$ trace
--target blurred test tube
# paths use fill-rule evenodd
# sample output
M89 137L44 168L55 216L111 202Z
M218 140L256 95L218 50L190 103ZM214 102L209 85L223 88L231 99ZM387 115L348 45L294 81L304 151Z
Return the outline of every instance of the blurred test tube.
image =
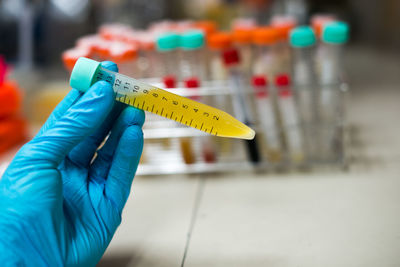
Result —
M212 136L199 136L201 137L197 137L195 141L199 143L203 160L203 161L207 163L211 163L216 162L217 158L217 155L214 143L215 138ZM193 96L191 98L194 100L202 102L207 102L208 99L203 97L199 95L200 85L200 81L194 77L190 79L186 79L184 83L185 87L186 88L191 90L192 91L198 93ZM185 157L188 158L188 156ZM182 143L181 146L182 148Z
M254 27L238 27L233 30L232 37L233 41L239 52L242 59L241 62L241 67L243 71L244 74L249 78L250 78L253 58L252 39L253 35Z
M290 78L288 74L280 74L275 77L275 85L277 88L279 101L279 105L282 118L282 125L284 130L286 141L288 153L290 159L293 163L298 164L303 162L305 157L304 148L303 138L298 110L294 97L294 93L291 87L290 82Z
M180 64L178 55L179 51L178 49L180 44L180 38L178 34L174 33L164 33L158 37L156 42L157 44L157 50L159 53L160 59L160 63L163 65L164 69L163 77L168 77L171 79L173 78L178 79Z
M296 19L294 17L286 15L284 16L274 16L271 21L271 26L276 29L278 35L277 39L276 52L276 73L290 73L291 69L291 51L289 43L289 34L292 29L296 27L297 23Z
M138 43L139 49L138 68L142 74L140 75L144 78L161 77L163 71L163 67L160 61L158 52L156 50L155 39L155 34L150 33L146 32L136 32L135 37Z
M259 124L264 141L266 149L266 157L269 162L279 162L282 158L282 152L279 133L279 126L278 124L275 110L273 106L273 102L271 94L268 86L268 82L266 76L262 75L256 75L252 77L252 84L254 91Z
M205 70L205 52L204 48L205 42L205 36L203 32L198 30L193 30L184 33L181 35L180 42L181 51L180 56L180 66L181 76L184 82L187 79L191 79L195 77L204 82L206 73Z
M322 33L322 40L320 52L318 55L321 69L320 77L321 93L320 103L321 111L321 118L323 123L322 136L322 157L326 160L333 160L338 153L340 138L339 134L337 130L341 122L339 121L342 119L341 112L342 109L341 104L343 102L341 98L342 94L340 85L342 81L343 67L343 50L344 44L348 41L349 33L348 35L349 29L347 24L342 22L334 22L326 24Z
M277 71L276 68L276 47L279 35L276 29L272 27L259 27L253 31L253 42L254 46L253 61L253 74L259 75L257 74L265 75L268 77L273 77Z
M297 97L298 103L305 139L307 153L310 159L314 160L318 160L320 155L320 139L318 135L319 120L319 91L316 84L316 76L314 66L314 56L316 39L313 29L307 26L301 26L292 30L290 34L290 43L292 47L293 55L293 64L292 68L294 88L295 88Z
M255 114L253 110L254 106L251 101L250 90L246 79L240 67L240 57L239 53L237 49L224 50L223 55L224 63L228 71L228 80L233 96L233 105L235 117L250 127L254 126ZM259 149L259 145L257 141L257 136L252 140L246 140L247 149L249 160L254 164L260 163L261 159Z
M227 70L224 65L223 60L222 54L224 50L231 48L232 44L232 34L225 32L215 32L209 36L207 42L209 57L209 65L208 67L210 71L209 75L210 80L218 81L219 80L227 80Z

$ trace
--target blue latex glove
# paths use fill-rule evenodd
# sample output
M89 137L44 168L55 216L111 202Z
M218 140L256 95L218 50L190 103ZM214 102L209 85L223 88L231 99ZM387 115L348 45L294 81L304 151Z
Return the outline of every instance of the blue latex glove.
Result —
M85 94L73 89L56 108L35 138L21 148L0 180L0 266L95 266L101 258L121 221L121 213L129 194L132 181L138 165L143 145L143 137L141 128L144 122L144 115L143 111L114 102L114 93L110 85L101 81L93 85ZM103 66L117 72L117 66L110 62L103 62ZM101 149L97 149L109 133L109 137ZM97 150L97 158L91 160Z

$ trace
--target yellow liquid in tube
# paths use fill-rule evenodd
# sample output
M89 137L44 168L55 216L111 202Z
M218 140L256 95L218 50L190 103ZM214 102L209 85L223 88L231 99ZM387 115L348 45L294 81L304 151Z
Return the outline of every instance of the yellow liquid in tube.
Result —
M246 139L253 139L255 134L253 130L227 113L218 109L172 93L129 77L100 67L95 76L94 82L101 80L109 82L116 93L116 100L138 108L178 122L188 126L216 136Z

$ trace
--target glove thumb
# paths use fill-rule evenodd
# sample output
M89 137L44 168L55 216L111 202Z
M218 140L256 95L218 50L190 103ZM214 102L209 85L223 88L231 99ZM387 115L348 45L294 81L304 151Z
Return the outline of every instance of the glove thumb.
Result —
M104 81L100 81L96 83L74 104L49 128L44 132L34 138L22 148L15 159L20 158L26 163L31 159L35 164L40 163L44 164L50 168L58 166L70 150L86 137L92 133L102 122L106 117L112 108L114 100L114 94L111 85Z

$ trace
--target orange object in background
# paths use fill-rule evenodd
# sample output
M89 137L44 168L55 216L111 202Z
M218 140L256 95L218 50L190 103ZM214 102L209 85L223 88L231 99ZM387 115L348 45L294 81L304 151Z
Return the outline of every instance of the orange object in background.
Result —
M292 29L296 27L296 23L295 22L287 21L285 22L276 22L275 24L271 24L271 25L276 31L278 36L278 40L280 41L284 41L286 42L289 38L289 34Z
M20 110L22 102L22 95L20 91L19 91L16 83L12 81L6 81L1 85L0 86L0 119L12 115L16 113Z
M279 41L283 41L287 42L289 38L289 35L290 31L298 25L297 19L295 17L288 15L277 15L271 18L271 26L276 29L278 33L278 37Z
M8 66L3 58L0 54L0 154L5 152L14 146L26 140L26 122L19 114L21 107L22 99L22 95L20 91L16 82L6 80Z
M276 43L279 39L279 33L277 29L276 28L267 26L268 27L260 27L254 30L253 33L253 43L259 45L270 45Z
M221 50L226 49L231 47L232 43L232 34L225 32L218 32L211 34L207 39L207 44L210 49L217 50Z
M0 154L4 153L15 146L27 140L26 127L27 129L26 120L19 116L14 116L16 117L11 117L0 120Z
M249 44L252 42L253 34L254 29L250 28L241 28L239 29L235 29L232 34L233 43L234 42L240 44Z
M112 42L108 48L106 54L105 52L105 57L118 64L136 59L138 50L136 45L123 43L121 42Z
M77 48L69 49L62 53L62 60L63 62L65 67L71 72L75 64L79 57L86 57L90 58L91 54L90 50L88 48L84 47L75 47Z

